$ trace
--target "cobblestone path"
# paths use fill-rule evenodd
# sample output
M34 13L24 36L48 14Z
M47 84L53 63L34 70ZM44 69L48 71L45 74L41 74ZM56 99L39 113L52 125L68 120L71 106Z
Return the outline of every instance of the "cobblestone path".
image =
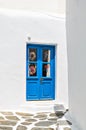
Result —
M70 121L66 120L64 116L63 117L63 114L61 118L61 113L57 114L59 113L56 114L54 113L42 112L33 114L33 113L16 112L9 112L3 111L5 112L0 112L0 130L71 130L71 127L72 123Z

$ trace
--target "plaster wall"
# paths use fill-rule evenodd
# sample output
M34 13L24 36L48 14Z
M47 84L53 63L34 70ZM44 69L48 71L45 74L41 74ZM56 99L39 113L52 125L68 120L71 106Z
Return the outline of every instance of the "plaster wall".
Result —
M55 103L63 103L67 108L68 106L68 89L67 68L67 64L66 37L65 18L63 17L53 17L45 15L38 13L34 13L22 11L2 10L0 10L0 109L2 110L6 110L12 109L14 110L21 109L21 106L27 103L26 101L26 97L25 93L26 89L26 46L27 36L30 36L32 40L30 41L35 42L51 44L55 44L57 47L56 58L57 56L56 65L56 98Z
M67 0L0 0L0 8L15 9L19 9L33 11L39 12L52 13L65 14L65 1Z
M68 72L69 92L69 107L71 115L76 123L77 124L77 128L81 130L85 130L86 128L86 93L86 5L86 1L84 0L67 0L67 34L68 58Z

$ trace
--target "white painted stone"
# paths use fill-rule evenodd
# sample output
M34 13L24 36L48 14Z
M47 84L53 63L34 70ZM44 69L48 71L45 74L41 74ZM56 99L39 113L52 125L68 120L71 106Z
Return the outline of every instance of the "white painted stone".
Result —
M67 0L67 32L68 50L68 65L69 71L68 69L69 77L69 107L71 108L69 108L71 115L73 118L77 125L78 130L86 130L86 100L85 102L86 96L86 1L84 0Z
M32 110L31 108L33 107L30 107L35 105L34 109L35 111L38 106L40 110L46 109L52 111L54 104L63 104L67 109L68 105L68 83L67 74L68 76L67 67L67 58L66 37L65 17L59 17L61 16L53 17L49 16L39 13L31 13L27 11L20 11L4 10L0 10L0 61L0 83L1 87L0 88L0 109L7 110L12 110L10 109L17 110ZM38 101L28 102L26 100L26 50L26 46L27 36L30 36L32 42L51 44L55 44L57 49L56 52L56 80L55 101L48 101L42 102L44 101L36 102Z
M0 0L0 8L13 9L27 10L31 11L40 12L53 14L57 13L56 14L58 13L59 14L65 14L65 12L66 0Z

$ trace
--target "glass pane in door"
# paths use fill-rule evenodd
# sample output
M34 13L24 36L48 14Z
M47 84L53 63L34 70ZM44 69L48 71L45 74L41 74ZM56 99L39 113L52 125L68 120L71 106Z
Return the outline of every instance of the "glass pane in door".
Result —
M43 62L42 67L42 76L45 77L50 77L50 64L44 64Z
M33 63L29 63L28 68L28 76L37 76L37 64Z
M29 48L29 54L28 52L29 61L37 61L37 49L35 48Z
M43 52L42 56L43 54L43 62L50 62L50 50L46 49L44 49Z

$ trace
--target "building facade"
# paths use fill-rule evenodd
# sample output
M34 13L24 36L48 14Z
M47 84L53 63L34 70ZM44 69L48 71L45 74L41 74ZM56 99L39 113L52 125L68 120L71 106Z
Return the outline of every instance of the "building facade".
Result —
M53 108L54 104L64 104L66 108L67 106L68 108L68 89L67 68L67 53L66 40L66 36L65 17L56 15L58 16L57 17L49 16L41 13L25 11L11 10L5 9L1 9L0 14L1 23L0 26L0 32L1 36L0 41L0 73L0 85L1 83L0 92L1 90L0 99L0 105L1 109L16 109L25 110L30 107L31 111L31 105L34 106L31 104L39 104L35 106L40 106L40 104L45 104L46 108L47 107L49 102L50 110ZM48 60L43 61L43 56L42 52L44 53L44 57L46 56L45 54L46 52L48 56ZM34 61L30 61L31 54L32 52L33 57L34 57L38 58ZM29 74L35 71L34 68L38 71L33 75ZM32 80L31 78L29 82L28 76L31 76ZM38 79L32 79L37 75ZM45 67L46 65L48 68L47 67L45 71ZM29 40L29 37L31 37L31 40ZM32 96L30 95L36 95L34 96L30 97ZM43 78L44 76L44 80L43 82ZM47 69L48 72L46 72ZM45 97L43 96L46 95ZM38 101L33 101L36 100Z

